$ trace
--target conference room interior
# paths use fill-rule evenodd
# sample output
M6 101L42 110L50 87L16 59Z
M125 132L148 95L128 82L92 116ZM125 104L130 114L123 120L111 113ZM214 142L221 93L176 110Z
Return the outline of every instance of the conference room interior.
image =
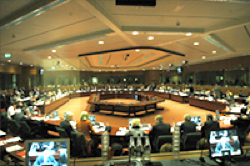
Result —
M63 120L66 112L73 112L72 121L79 122L82 110L96 117L96 121L117 130L124 127L129 128L129 119L134 118L139 118L142 124L149 124L154 127L156 115L162 115L164 123L170 123L172 131L184 121L184 115L201 116L201 126L206 122L206 115L210 114L216 119L216 109L211 109L190 103L190 99L205 100L198 97L213 95L212 91L218 86L222 92L222 101L230 91L235 100L234 107L245 104L247 109L246 99L250 96L250 34L250 16L248 11L250 3L245 1L190 1L156 0L156 7L115 5L115 0L100 1L96 0L57 0L39 1L35 3L31 0L16 1L12 3L5 1L0 1L0 26L0 94L10 94L14 96L16 90L23 89L25 94L22 98L28 97L31 90L39 91L40 99L45 97L41 105L37 105L36 110L33 116L45 117L46 114L58 113L58 117ZM112 109L102 110L102 105L106 103L115 105L133 107L139 106L148 103L150 108L130 113L130 109L123 111L117 111ZM225 102L219 111L220 116L236 118L240 116L240 112L231 112L231 107ZM153 161L170 160L174 158L174 153L170 152L160 154L159 149L150 155ZM84 162L88 165L100 164L102 160L101 153L96 156L91 155L86 158L77 159L79 165ZM185 158L200 157L200 149L185 150L181 146L181 155ZM182 101L175 100L168 97L184 93L189 96ZM248 134L245 140L244 151L250 147L250 135ZM113 159L126 159L128 154L126 145L124 145L125 152L120 157L113 157ZM61 135L56 131L48 131L54 139ZM229 128L234 126L222 120L223 127ZM98 97L107 95L106 99L98 101ZM194 94L188 91L189 86L194 88ZM46 100L46 96L55 96L55 99ZM209 156L208 148L203 151L205 156ZM7 108L2 108L1 112L7 112ZM7 128L7 136L12 134ZM138 95L146 99L137 99ZM97 157L95 161L91 161L92 157ZM155 101L155 105L149 103Z

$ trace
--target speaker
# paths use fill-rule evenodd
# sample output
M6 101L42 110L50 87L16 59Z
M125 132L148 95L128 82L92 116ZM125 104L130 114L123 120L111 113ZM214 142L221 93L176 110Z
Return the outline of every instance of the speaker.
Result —
M116 5L132 6L156 6L156 0L116 0Z

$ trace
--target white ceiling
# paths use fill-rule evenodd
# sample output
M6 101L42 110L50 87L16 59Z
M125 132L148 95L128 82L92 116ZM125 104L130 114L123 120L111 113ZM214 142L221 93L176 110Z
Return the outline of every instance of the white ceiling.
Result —
M157 69L161 66L165 69L169 69L169 64L174 64L176 67L182 65L182 61L188 61L189 64L196 64L246 55L250 55L250 2L246 0L156 0L156 7L128 6L115 6L115 0L35 0L12 0L0 0L0 61L12 60L8 63L13 63L17 64L22 62L26 65L31 65L43 67L48 70L54 69L59 70L70 69L83 70L140 70L144 69L148 70ZM139 47L141 46L150 46L185 54L185 57L165 52L157 51L153 49L141 49L138 53L133 49L126 51L118 51L111 53L99 53L95 55L77 57L81 54L132 47ZM11 59L4 58L5 53L11 53ZM139 35L132 35L132 31L138 31ZM148 36L153 36L155 40L148 40ZM185 36L189 31L193 34L190 36ZM100 40L105 42L102 45L98 44ZM200 42L196 47L193 42ZM216 50L216 55L211 52ZM56 53L51 51L56 49ZM52 59L47 59L49 55ZM129 56L125 59L127 53ZM206 59L202 59L205 55Z

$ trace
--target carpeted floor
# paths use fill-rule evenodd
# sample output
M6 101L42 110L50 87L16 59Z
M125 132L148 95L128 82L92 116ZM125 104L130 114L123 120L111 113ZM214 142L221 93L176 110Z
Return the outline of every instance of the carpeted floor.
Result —
M185 114L189 114L192 116L201 116L202 122L202 124L205 120L205 118L206 114L210 114L215 115L215 113L214 112L205 110L197 107L191 106L188 104L181 104L181 103L169 100L165 100L165 102L159 103L158 106L163 107L165 109L161 111L157 111L152 114L147 115L143 116L140 117L141 121L141 123L151 123L151 125L154 125L154 117L159 114L163 116L164 120L164 122L170 123L172 125L174 121L175 122L183 121L184 118L183 118ZM90 115L91 114L96 115L96 120L99 121L103 122L107 122L112 126L127 126L128 128L128 121L129 117L123 117L107 115L102 114L98 113L92 113L93 107L87 103L88 97L82 97L80 98L74 98L72 99L64 105L57 109L60 117L63 117L65 111L70 111L74 113L73 121L74 120L75 120L79 121L80 117L81 111L88 111ZM117 102L122 102L126 103L131 102L131 100L121 99L113 99L108 101Z

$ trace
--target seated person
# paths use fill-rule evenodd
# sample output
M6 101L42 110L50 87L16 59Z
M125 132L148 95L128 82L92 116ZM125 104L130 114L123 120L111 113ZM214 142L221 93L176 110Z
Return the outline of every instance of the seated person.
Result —
M14 119L14 116L16 112L15 113L16 107L16 103L12 101L7 111L7 118L11 120L12 119Z
M66 112L65 120L61 121L60 126L61 128L65 129L65 130L69 137L71 137L71 132L74 131L70 123L71 119L72 121L73 114L70 112Z
M88 112L84 111L82 113L81 112L80 121L76 123L76 129L79 133L80 132L84 133L85 137L86 140L91 147L91 152L96 153L94 152L98 152L96 150L99 143L100 142L99 137L96 137L92 136L91 138L90 134L96 134L96 133L92 125L90 119L89 121L89 117Z
M163 123L163 117L161 115L157 115L155 118L155 123L156 123L153 127L149 133L149 135L151 143L152 148L154 148L155 147L157 138L162 135L171 135L171 130L170 132L171 127L170 124L166 123Z
M189 114L185 114L187 115L184 115L185 122L182 123L180 128L181 134L181 141L185 141L184 140L186 136L186 134L190 133L191 132L196 132L196 125L195 123L191 121L191 116Z
M132 127L128 132L127 131L125 135L128 136L132 136L136 137L138 136L142 136L146 135L145 131L139 127L141 126L140 119L137 118L133 120L132 123Z
M249 116L246 115L247 110L246 108L242 108L241 110L241 114L239 118L235 120L232 120L230 121L232 125L233 124L236 128L238 128L240 140L242 145L244 145L245 139L245 133L250 131L246 131L246 130L250 124L250 120Z
M206 117L206 121L204 125L201 129L202 134L202 138L203 137L207 136L205 137L209 136L207 135L209 131L214 130L219 130L220 128L219 122L218 121L214 121L213 118L214 117L210 114L209 113Z

